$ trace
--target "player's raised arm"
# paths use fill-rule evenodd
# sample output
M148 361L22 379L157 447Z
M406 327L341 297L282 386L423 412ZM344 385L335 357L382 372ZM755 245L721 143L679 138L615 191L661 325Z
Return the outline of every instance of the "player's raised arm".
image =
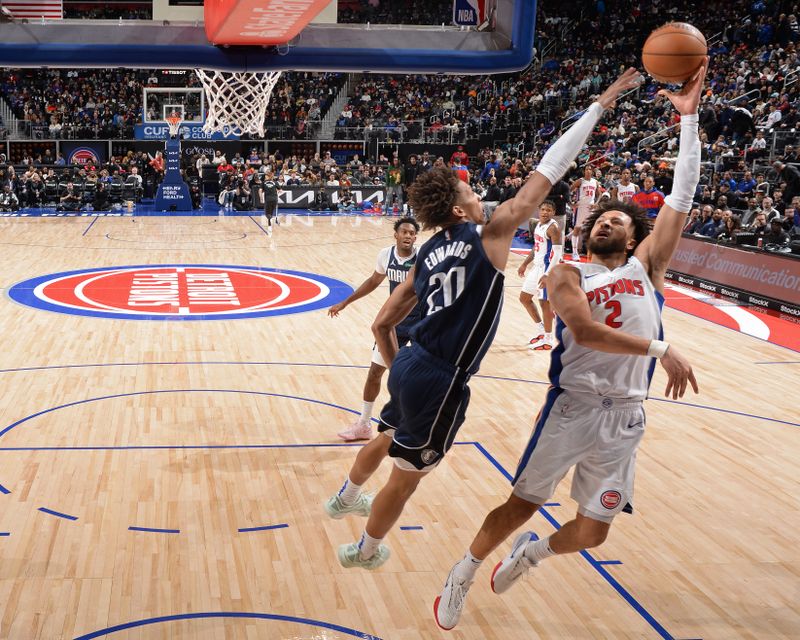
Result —
M635 68L629 68L611 85L606 89L573 126L552 145L533 174L528 179L515 197L505 202L496 209L492 217L491 223L487 225L484 237L512 237L517 227L529 218L549 193L553 185L557 183L565 173L597 123L605 109L613 106L618 96L624 91L640 84L642 76Z
M562 264L552 269L547 278L547 283L550 302L555 312L570 331L578 344L589 349L609 353L655 357L659 359L668 377L665 395L675 398L682 397L690 384L696 394L699 390L691 365L676 349L667 343L659 340L650 340L610 327L603 323L593 320L586 294L580 286L580 272L570 265Z
M417 299L414 287L414 276L415 268L411 268L405 281L398 285L380 310L372 326L372 332L375 337L378 350L389 368L399 348L395 331L396 326L407 317L417 303Z
M665 204L661 207L652 232L635 251L635 255L646 266L654 285L659 291L663 291L663 282L664 274L680 239L686 220L686 216L690 211L699 177L701 149L698 133L698 106L708 64L708 58L692 79L687 82L678 93L661 90L659 94L667 97L681 114L681 131L678 158L675 168L672 192L665 199Z

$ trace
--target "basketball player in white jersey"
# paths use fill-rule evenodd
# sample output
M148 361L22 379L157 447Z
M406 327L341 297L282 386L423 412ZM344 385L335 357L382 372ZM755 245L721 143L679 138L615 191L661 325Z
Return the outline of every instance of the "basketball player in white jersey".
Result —
M539 220L534 230L534 246L518 270L519 276L525 278L519 299L535 323L534 336L529 343L529 348L535 350L550 350L556 345L553 333L553 316L547 296L545 279L550 270L561 261L563 253L563 235L558 224L554 218L556 205L550 200L546 200L539 206ZM536 307L535 297L541 306L541 317ZM525 271L532 261L533 267L525 277Z
M631 181L631 172L628 168L622 170L620 179L616 185L611 191L611 195L612 199L619 200L623 202L630 202L634 195L639 191L639 187Z
M395 245L386 247L379 252L374 272L348 298L330 307L327 314L331 317L335 317L351 303L370 294L388 277L390 284L390 294L398 284L404 282L416 259L416 241L419 225L413 218L405 217L396 221L394 225ZM387 367L377 347L373 346L372 359L363 391L363 403L361 415L351 426L336 434L345 441L368 440L372 437L371 423L371 414L374 403L380 391L381 379ZM407 327L417 320L417 314L413 311L397 328L398 343L402 346L408 343Z
M572 233L572 260L576 262L580 260L581 235L581 230L583 223L590 214L593 207L598 198L599 184L597 180L593 177L594 171L590 165L584 166L584 177L573 182L571 186L572 191L577 190L577 208L576 217Z
M551 386L513 480L513 491L505 503L489 513L464 558L454 566L433 609L438 625L451 630L460 618L467 592L482 561L546 502L571 467L575 466L571 496L579 503L577 516L542 541L530 530L517 536L510 552L495 568L490 581L494 593L503 593L531 568L553 555L578 552L604 543L615 516L632 502L636 450L644 432L645 416L642 408L657 357L668 374L667 396L682 397L688 384L699 391L689 363L662 339L660 313L663 297L665 272L680 238L699 178L700 150L697 109L708 60L678 94L662 91L681 114L681 140L673 187L650 234L645 211L633 204L607 200L587 219L584 231L591 262L556 266L547 278L550 299L558 318L559 346L552 352L550 372ZM593 124L602 111L594 110Z

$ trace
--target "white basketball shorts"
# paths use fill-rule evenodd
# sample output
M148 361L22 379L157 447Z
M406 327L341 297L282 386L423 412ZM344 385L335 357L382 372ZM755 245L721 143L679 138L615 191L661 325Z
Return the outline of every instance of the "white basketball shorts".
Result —
M553 495L557 486L571 467L575 467L570 496L579 504L579 512L585 516L608 523L633 499L634 476L636 451L645 429L645 416L641 400L627 400L574 392L550 386L545 403L536 420L531 438L521 458L513 482L513 493L524 500L540 505L546 503Z
M538 299L547 299L546 293L546 289L539 289L539 281L544 274L546 269L544 265L539 265L535 264L529 269L522 286L522 292L529 294L534 297L538 297Z
M575 224L575 228L580 229L585 221L589 216L592 212L593 204L584 205L582 204L577 207L576 219Z

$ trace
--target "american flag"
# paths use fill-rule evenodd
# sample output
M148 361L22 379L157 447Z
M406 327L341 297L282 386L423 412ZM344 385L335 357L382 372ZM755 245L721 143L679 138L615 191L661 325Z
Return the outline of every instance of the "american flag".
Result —
M63 19L63 4L62 0L9 0L2 2L2 6L10 11L13 16L18 18L37 19Z

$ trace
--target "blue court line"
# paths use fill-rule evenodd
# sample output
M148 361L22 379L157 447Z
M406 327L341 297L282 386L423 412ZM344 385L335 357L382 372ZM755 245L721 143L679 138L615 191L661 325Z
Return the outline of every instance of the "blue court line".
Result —
M6 488L2 485L0 485L0 493L6 495L11 493L11 491Z
M40 507L37 509L41 512L61 518L69 520L74 521L78 520L78 517L63 513L59 512L44 507Z
M260 531L280 529L289 527L289 524L277 524L275 525L271 525L254 527L240 528L238 530L239 533L253 532Z
M400 530L406 531L419 530L423 530L423 526L402 526L401 525Z
M622 565L623 563L622 561L618 560L600 560L596 561L598 565Z
M52 365L6 369L0 369L0 374L7 373L78 368L113 367L158 366L199 365L203 366L220 365L253 366L288 366L353 369L368 369L368 366L360 365L275 361L244 362L230 361L179 361L173 362L113 363L98 363L71 365ZM695 408L752 418L796 427L800 427L799 423L707 405L703 405L665 398L650 397L649 400L672 403ZM548 386L550 382L520 378L485 375L479 374L472 377L478 379L488 379ZM358 414L358 411L334 405L328 405ZM790 364L800 364L800 361L791 361ZM256 393L258 392L239 391L239 393ZM72 405L64 405L55 409ZM118 396L108 396L104 399ZM1 437L5 432L0 432ZM284 396L290 398L294 396Z
M212 618L239 618L271 620L294 623L324 628L364 640L381 640L379 637L338 625L313 619L282 615L261 613L239 612L204 612L202 613L189 613L157 617L124 623L77 637L73 640L92 640L124 630L156 624L181 620Z
M364 446L367 442L322 443L294 444L283 444L277 445L273 444L233 445L131 445L109 446L66 446L0 447L0 452L47 451L115 451L138 450L203 450L226 449L276 449L299 448L328 448L357 447ZM355 414L359 411L350 410Z
M156 390L115 394L76 401L43 410L27 416L11 424L0 432L1 437L16 427L32 419L57 410L98 401L118 398L169 393L234 393L239 394L283 398L302 401L334 408L355 414L360 412L339 405L309 398L284 394L244 390L224 389L177 389L175 390Z
M179 529L172 529L154 528L133 526L129 526L128 529L130 531L149 532L158 533L177 534L181 533Z
M550 503L546 503L542 506L547 507L554 507L561 506L561 503L553 502L548 502Z
M86 235L94 224L96 223L99 218L98 217L94 217L90 224L88 226L84 231L81 236L86 236Z
M602 562L595 559L586 551L579 552L589 563L617 592L664 640L674 640L673 636L636 600L603 566ZM473 444L499 472L511 482L512 477L494 457L478 442L473 442ZM560 523L542 507L538 511L556 530L560 529Z
M0 537L6 537L10 536L10 532L0 532Z
M355 365L275 361L244 362L236 361L176 361L172 362L164 361L154 362L110 363L100 363L65 365L50 365L5 369L0 369L0 374L9 373L49 370L112 367L162 366L170 366L187 365L191 366L200 365L205 366L209 365L262 366L290 366L365 369L369 369L369 365Z
M258 221L256 221L252 215L248 215L248 217L259 228L265 235L270 236L269 232L265 229L262 226Z

